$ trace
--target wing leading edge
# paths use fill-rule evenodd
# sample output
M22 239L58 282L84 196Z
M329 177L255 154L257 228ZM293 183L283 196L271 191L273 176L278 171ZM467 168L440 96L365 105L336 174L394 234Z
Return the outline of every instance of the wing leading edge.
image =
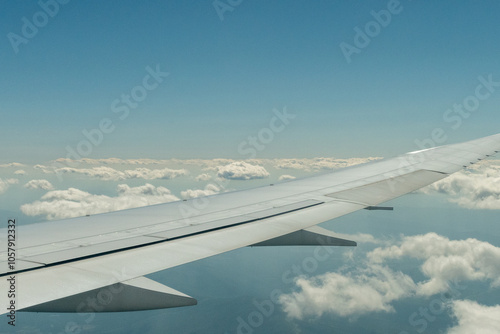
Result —
M331 173L270 186L195 199L109 213L18 227L23 246L17 250L17 269L7 270L6 262L0 262L1 270L0 291L9 291L8 278L14 276L17 284L17 310L42 312L107 312L140 310L195 305L195 299L142 276L155 272L246 246L299 245L355 246L355 242L338 238L333 233L314 225L362 209L390 209L379 204L430 184L488 156L500 151L500 134L467 142L413 152L394 158L344 169ZM10 302L6 294L0 294L0 300L5 307ZM7 259L7 253L0 253L0 259ZM3 237L0 247L7 248Z

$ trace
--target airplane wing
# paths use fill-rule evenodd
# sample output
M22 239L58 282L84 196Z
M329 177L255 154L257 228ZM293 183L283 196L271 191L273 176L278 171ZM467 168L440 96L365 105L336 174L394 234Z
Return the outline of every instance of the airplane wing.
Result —
M16 227L15 252L15 265L10 268L7 240L8 229L0 229L0 302L2 313L8 313L13 300L7 292L14 288L16 310L40 312L105 312L142 310L195 305L196 299L145 277L149 274L246 246L297 245L354 246L355 242L338 238L330 232L315 225L361 209L389 209L379 204L430 184L500 151L500 134L463 143L438 147L409 153L393 158L352 167L321 175L248 190L225 193L212 196L95 215Z

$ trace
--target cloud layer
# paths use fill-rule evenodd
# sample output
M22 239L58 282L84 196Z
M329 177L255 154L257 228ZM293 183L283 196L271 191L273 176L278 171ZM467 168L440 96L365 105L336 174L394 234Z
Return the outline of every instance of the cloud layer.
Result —
M273 159L272 162L275 168L282 169L292 169L308 171L328 170L332 170L356 165L380 159L382 159L378 157L358 158L352 158L342 159L326 157L321 157L317 158L303 158L281 159Z
M111 180L115 181L119 180L134 179L138 178L147 180L160 179L170 179L189 174L188 171L184 169L180 169L176 170L168 168L159 169L139 168L121 171L107 166L99 166L101 167L85 168L75 168L67 167L59 168L55 170L56 173L75 174L80 174L104 180Z

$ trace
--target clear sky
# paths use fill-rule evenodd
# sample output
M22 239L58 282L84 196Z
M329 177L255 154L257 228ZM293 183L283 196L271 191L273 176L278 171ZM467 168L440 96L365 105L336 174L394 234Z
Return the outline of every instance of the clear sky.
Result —
M5 2L0 14L0 220L15 217L23 224L181 199L262 185L334 170L378 157L388 157L436 144L454 143L498 133L500 97L500 3L496 1L305 1L224 0L190 1L107 1L44 0ZM498 331L500 238L498 214L500 207L500 160L491 160L422 191L391 202L395 212L357 212L322 225L339 233L347 234L360 245L354 249L339 248L300 281L282 280L283 274L314 256L314 247L288 247L276 249L246 248L151 275L152 279L198 298L198 307L120 314L100 314L91 320L77 314L19 314L19 329L27 333L62 333L73 323L81 333L327 333L472 333L481 323ZM265 315L256 304L268 301L272 290L279 289L284 302ZM247 323L256 310L264 316L262 323L239 332L240 318ZM333 302L326 305L306 298L316 287ZM51 168L57 158L89 158L74 165L58 159L57 176ZM438 287L439 283L452 282L450 272L463 284L457 289ZM368 289L381 302L351 293ZM427 318L420 312L433 306L441 307ZM386 255L400 247L414 252ZM0 322L0 333L10 330L3 318ZM422 248L411 248L420 240Z
M2 159L29 161L35 157L50 159L67 155L66 146L75 147L84 138L82 131L97 128L101 119L110 118L116 126L88 156L93 157L137 157L146 155L157 158L185 157L239 157L238 144L268 125L274 108L286 109L297 117L260 155L264 157L394 155L414 148L414 140L428 138L435 127L443 127L450 141L459 141L497 132L499 92L494 92L455 130L442 118L445 111L474 93L480 75L499 81L500 46L497 42L500 28L497 22L498 2L454 1L427 2L419 1L397 1L386 26L379 25L379 31L368 23L375 20L371 10L379 13L391 4L387 1L244 1L228 10L218 12L211 1L146 2L128 1L73 1L50 8L54 16L36 14L43 9L36 1L8 3L0 14L0 28L4 37L0 45L1 139L4 144ZM158 65L161 71L170 73L155 89L151 89L123 121L112 109L112 102L142 83L148 65L154 69ZM346 58L340 46L343 42L355 47L356 27L364 31L367 25L373 29L368 44Z

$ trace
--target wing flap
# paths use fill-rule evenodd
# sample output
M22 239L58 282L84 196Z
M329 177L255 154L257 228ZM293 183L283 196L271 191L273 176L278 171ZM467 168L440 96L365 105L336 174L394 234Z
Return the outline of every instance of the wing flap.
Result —
M193 298L178 291L147 278L143 277L139 277L134 279L99 288L32 306L21 310L28 312L47 312L74 313L119 312L158 309L196 305L197 301Z
M251 245L252 246L298 246L296 245L307 246L357 246L356 242L336 237L333 232L318 226L314 226L309 228L297 231L258 243Z

